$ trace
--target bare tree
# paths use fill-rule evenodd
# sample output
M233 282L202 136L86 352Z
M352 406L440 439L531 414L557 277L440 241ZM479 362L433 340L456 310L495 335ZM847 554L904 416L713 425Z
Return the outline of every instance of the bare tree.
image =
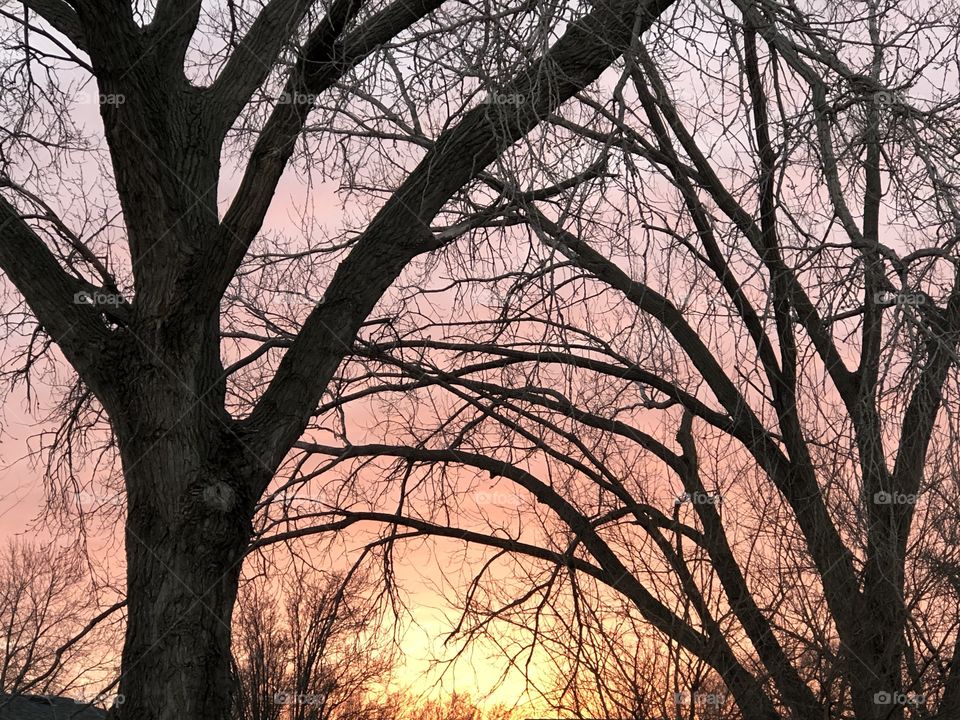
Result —
M395 653L381 627L376 605L369 600L372 585L361 577L345 577L331 576L321 583L299 580L291 586L287 598L286 610L293 651L292 688L297 697L313 697L315 702L294 704L291 720L331 720L350 717L346 711L351 702L387 685L396 660Z
M330 526L381 521L385 538L431 535L492 548L464 599L465 617L456 630L469 637L505 625L534 633L513 664L545 643L576 659L584 637L600 637L607 623L639 622L671 659L654 705L673 694L670 669L700 663L721 679L742 718L952 718L960 707L960 599L955 578L960 464L957 417L960 322L960 174L957 5L904 6L886 2L814 4L737 1L721 6L698 4L688 20L642 42L604 96L582 94L579 118L556 118L545 138L582 182L531 192L505 178L484 178L513 221L509 228L476 216L482 261L464 270L450 263L447 278L428 287L438 297L453 297L452 310L408 315L367 343L368 366L346 380L320 424L339 423L337 442L303 443L303 481L340 465L345 487L370 487L366 498L325 513ZM349 418L372 398L381 398L379 438ZM317 514L307 514L303 528L277 532L286 538L313 532ZM549 171L524 155L516 177ZM381 495L384 475L402 488L399 497ZM626 638L611 646L628 650L642 638ZM598 667L610 686L618 669ZM523 580L502 588L503 575Z
M60 548L54 545L44 547L20 540L7 542L0 557L0 692L6 695L16 695L20 693L90 695L89 690L98 673L110 672L109 648L102 647L110 639L101 626L95 634L85 627L95 609L94 599L81 557L70 548Z
M403 709L398 717L404 720L510 720L512 714L510 710L502 705L495 705L486 709L478 704L469 694L453 692L449 696L438 699L417 702L408 698Z
M234 670L236 683L233 716L234 720L279 720L284 706L276 701L276 695L287 686L290 639L282 624L282 616L276 603L263 587L250 584L240 596L233 624Z
M67 390L66 427L84 433L109 423L124 482L127 617L116 718L226 718L230 711L230 620L257 503L306 427L360 331L395 280L414 259L468 237L474 211L490 199L478 176L579 92L592 85L671 4L672 0L477 4L435 0L227 3L203 8L198 0L26 0L17 10L1 6L3 119L0 141L0 267L16 292L7 295L9 377L21 382L58 366L54 345L77 373L79 383ZM356 202L342 231L330 238L314 223L301 245L261 232L281 177L289 167L340 179ZM280 277L274 295L318 298L313 286L290 285L296 266L322 285L322 296L299 315L259 307L264 281ZM97 100L102 134L71 113L81 92ZM405 116L401 130L390 125L395 111ZM236 159L236 173L223 172Z
M396 659L396 651L382 625L384 620L372 595L375 588L364 576L350 573L321 575L319 579L300 571L283 574L272 591L262 579L250 581L241 591L235 623L234 653L238 686L234 717L245 720L349 720L357 715L358 709L376 703L370 694L389 685Z

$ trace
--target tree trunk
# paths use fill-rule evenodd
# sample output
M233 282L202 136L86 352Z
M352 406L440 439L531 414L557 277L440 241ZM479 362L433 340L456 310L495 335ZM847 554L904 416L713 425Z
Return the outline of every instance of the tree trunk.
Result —
M157 457L156 449L128 473L127 484L149 484L149 488L183 488L179 496L170 496L170 508L149 507L149 491L131 502L126 534L128 616L119 693L124 699L113 716L119 720L177 720L184 718L211 720L229 717L231 697L230 660L230 624L249 527L237 488L198 453ZM178 468L184 475L166 475L171 468Z
M164 463L141 463L129 473L138 484L152 479L155 488L181 485L180 476L171 480L159 468L181 467L190 479L180 497L171 498L176 518L167 519L170 508L160 511L132 501L126 531L126 555L128 566L128 620L119 693L124 698L113 717L123 720L225 719L229 716L231 697L230 657L231 619L245 546L249 536L249 522L240 510L237 489L216 473L188 469L210 467L199 455L167 455Z
M209 547L201 531L183 532L172 547L145 540L132 530L127 533L127 557L131 567L128 589L130 601L122 675L119 692L125 700L115 717L148 719L201 718L228 718L230 703L230 624L239 568L240 550Z
M222 367L216 350L216 323L192 319L176 329L151 336L148 328L140 329L140 336L154 342L152 351L145 342L138 356L127 359L129 386L122 388L126 407L114 413L114 426L118 439L128 499L126 543L128 618L118 694L124 698L111 715L114 720L226 720L231 709L231 620L242 562L250 535L254 504L256 465L229 424L223 409ZM159 335L176 336L175 343L160 344Z

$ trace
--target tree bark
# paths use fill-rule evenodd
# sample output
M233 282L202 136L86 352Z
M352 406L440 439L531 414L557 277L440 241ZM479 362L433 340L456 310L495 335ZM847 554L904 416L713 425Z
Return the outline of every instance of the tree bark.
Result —
M176 528L164 528L142 516L139 522L130 522L126 531L129 609L119 693L124 699L112 716L118 720L129 718L167 720L178 718L227 719L231 704L230 649L230 624L246 537L233 515L208 507L199 495L184 511L182 524Z
M219 719L228 717L231 705L231 620L243 557L248 546L255 503L253 488L268 472L245 449L225 410L217 316L177 319L137 316L129 331L139 340L125 344L114 360L125 368L118 378L120 403L111 410L124 473L128 513L125 531L127 574L128 620L118 693L125 699L113 710L113 720Z
M200 433L179 427L158 439L154 433L140 433L131 442L120 442L129 497L129 514L125 532L129 607L119 692L124 699L112 715L116 720L193 718L214 719L228 718L231 705L231 620L242 562L249 539L254 500L248 491L249 479L235 464L242 454L228 434L206 426ZM176 404L167 400L165 410Z

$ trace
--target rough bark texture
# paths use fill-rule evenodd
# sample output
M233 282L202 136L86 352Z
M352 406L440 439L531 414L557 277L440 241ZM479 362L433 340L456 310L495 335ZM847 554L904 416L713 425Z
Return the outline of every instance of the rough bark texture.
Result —
M223 409L223 386L220 374L216 318L184 323L168 330L155 320L141 320L146 327L133 330L140 338L159 333L156 347L139 342L127 346L123 408L113 413L127 489L128 517L125 532L127 571L128 619L119 692L126 701L116 709L117 718L224 718L230 707L230 625L240 569L251 530L250 525L255 500L252 489L265 473L243 448Z

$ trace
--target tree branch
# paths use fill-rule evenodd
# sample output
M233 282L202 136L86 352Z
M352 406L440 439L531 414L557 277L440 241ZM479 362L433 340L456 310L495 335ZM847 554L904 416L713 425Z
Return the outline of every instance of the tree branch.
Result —
M297 447L343 459L368 456L388 456L432 463L441 462L465 465L487 471L493 477L500 476L508 478L528 491L540 502L546 504L577 537L596 560L605 577L599 578L632 602L647 621L720 672L734 696L746 720L778 720L777 714L761 686L736 658L726 642L720 637L708 637L696 631L657 599L640 583L599 535L589 520L551 487L536 477L515 465L486 456L453 449L432 449L374 444L339 448L310 443L298 443Z
M65 272L51 252L33 230L24 221L14 206L0 195L0 267L22 295L43 328L58 345L83 379L103 401L106 388L102 350L110 334L101 318L102 311L78 298L77 294L90 290L90 284Z
M78 50L86 51L86 38L77 13L67 3L60 0L23 0L25 6L45 20L52 27L70 40Z
M630 0L601 3L595 10L569 26L566 32L543 56L515 76L503 91L526 99L518 105L487 103L468 112L457 126L441 134L434 147L377 214L338 269L325 293L326 300L312 311L250 417L240 424L267 467L277 467L296 439L302 434L331 376L349 351L360 325L411 258L436 247L428 225L443 206L465 184L568 99L594 81L674 0L651 0L641 3Z
M263 10L235 49L214 83L205 93L210 107L216 109L220 117L219 130L224 133L234 121L253 94L268 77L283 46L292 39L298 25L313 4L313 0L272 0ZM292 72L288 85L302 79L306 65L328 63L334 60L335 46L346 24L355 17L364 4L363 0L336 0L330 10L311 33ZM267 129L283 111L281 104L274 111L267 124Z
M441 5L443 0L399 0L368 20L340 44L335 43L340 31L338 22L324 23L314 31L283 90L286 102L276 104L254 147L239 187L224 216L216 239L193 266L192 272L197 282L189 283L205 290L196 294L194 302L206 306L218 301L228 286L262 224L280 179L293 152L296 140L318 95L327 90L348 71L377 48ZM217 133L225 133L248 98L231 98L232 88L217 82L209 95L211 107L224 106Z
M808 464L789 460L772 441L754 412L701 339L679 312L666 298L644 284L633 280L621 269L580 238L558 226L537 210L530 207L531 223L546 236L545 241L554 244L562 252L599 279L620 291L632 303L661 322L682 347L720 402L741 428L739 435L747 448L771 477L794 511L823 582L826 596L843 637L855 637L859 625L854 603L860 594L850 551L844 544L827 510L814 473Z

